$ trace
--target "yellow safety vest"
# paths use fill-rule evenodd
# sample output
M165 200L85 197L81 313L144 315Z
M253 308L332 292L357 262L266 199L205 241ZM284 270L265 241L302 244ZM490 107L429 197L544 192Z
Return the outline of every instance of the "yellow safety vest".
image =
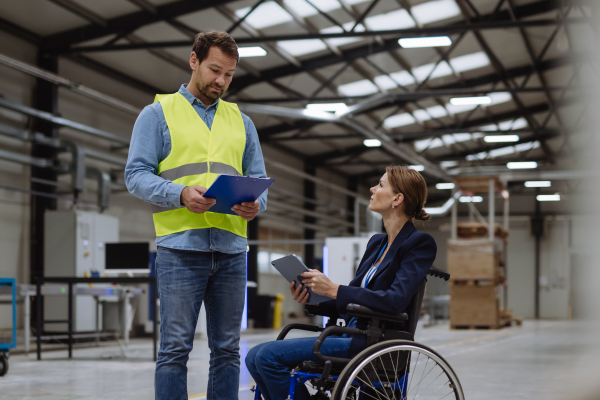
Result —
M160 101L171 137L171 152L158 166L158 175L172 182L188 186L198 185L208 188L220 174L235 175L242 175L242 162L246 139L245 127L238 105L220 100L217 109L212 126L210 130L191 105L180 93L156 95L155 102ZM163 207L153 206L153 217L156 233L158 237L194 229L219 228L247 238L247 221L240 216L207 212L200 214L190 212L187 208Z

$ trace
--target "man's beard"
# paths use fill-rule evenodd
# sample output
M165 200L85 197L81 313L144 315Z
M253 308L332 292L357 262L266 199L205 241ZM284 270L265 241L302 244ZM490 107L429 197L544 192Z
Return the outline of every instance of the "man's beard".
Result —
M210 86L215 86L211 83L207 84L202 87L198 84L197 85L197 90L206 97L212 100L216 100L220 98L223 94L225 90L224 91L224 87L221 87L221 91L219 93L215 93L211 90Z

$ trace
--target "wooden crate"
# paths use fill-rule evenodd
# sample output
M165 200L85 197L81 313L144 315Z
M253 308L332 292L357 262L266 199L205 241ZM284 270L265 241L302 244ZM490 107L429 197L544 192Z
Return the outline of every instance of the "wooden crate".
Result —
M497 176L488 176L474 177L465 176L461 177L456 177L456 180L459 187L463 192L474 193L489 193L489 180L492 179L494 180L494 188L495 192L501 192L505 189L503 184Z
M502 320L499 305L499 300L497 296L496 286L491 283L487 285L463 284L451 284L450 289L450 324L452 328L469 327L483 327L496 328L500 327Z
M484 224L479 222L459 222L457 225L457 233L458 237L463 238L489 238L488 228L488 224ZM495 222L494 227L494 236L504 238L508 237L508 233L503 229L501 224Z
M501 266L502 252L497 243L495 246L494 240L484 239L449 239L447 245L447 269L451 276L451 280L502 280L505 272Z

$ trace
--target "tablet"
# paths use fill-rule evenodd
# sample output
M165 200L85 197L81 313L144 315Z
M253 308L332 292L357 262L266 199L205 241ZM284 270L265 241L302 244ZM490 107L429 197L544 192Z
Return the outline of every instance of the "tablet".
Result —
M288 282L294 281L296 285L301 284L301 283L298 277L304 272L309 270L309 268L305 266L299 257L294 254L272 261L272 264ZM311 288L308 287L309 294L308 304L316 304L324 301L333 300L329 297L320 295L313 293Z

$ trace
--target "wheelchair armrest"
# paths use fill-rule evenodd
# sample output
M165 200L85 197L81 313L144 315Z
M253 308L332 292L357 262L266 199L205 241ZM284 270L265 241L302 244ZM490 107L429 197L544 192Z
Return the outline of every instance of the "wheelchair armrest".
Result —
M394 316L374 311L367 307L361 305L355 304L348 304L346 308L348 315L353 317L374 318L387 321L396 322L403 322L408 320L408 314L404 313Z
M444 280L447 281L450 279L450 275L448 272L444 271L434 268L430 268L427 274L428 275L436 277Z
M276 340L283 340L288 333L293 329L302 330L313 332L321 332L325 329L324 328L317 326L313 325L301 324L289 324L281 331Z
M315 342L313 349L313 351L317 359L322 362L330 361L334 364L341 365L346 365L351 359L340 358L338 357L325 356L321 354L320 349L321 346L327 336L336 334L359 335L367 336L367 331L354 328L331 326L324 329L319 336Z

